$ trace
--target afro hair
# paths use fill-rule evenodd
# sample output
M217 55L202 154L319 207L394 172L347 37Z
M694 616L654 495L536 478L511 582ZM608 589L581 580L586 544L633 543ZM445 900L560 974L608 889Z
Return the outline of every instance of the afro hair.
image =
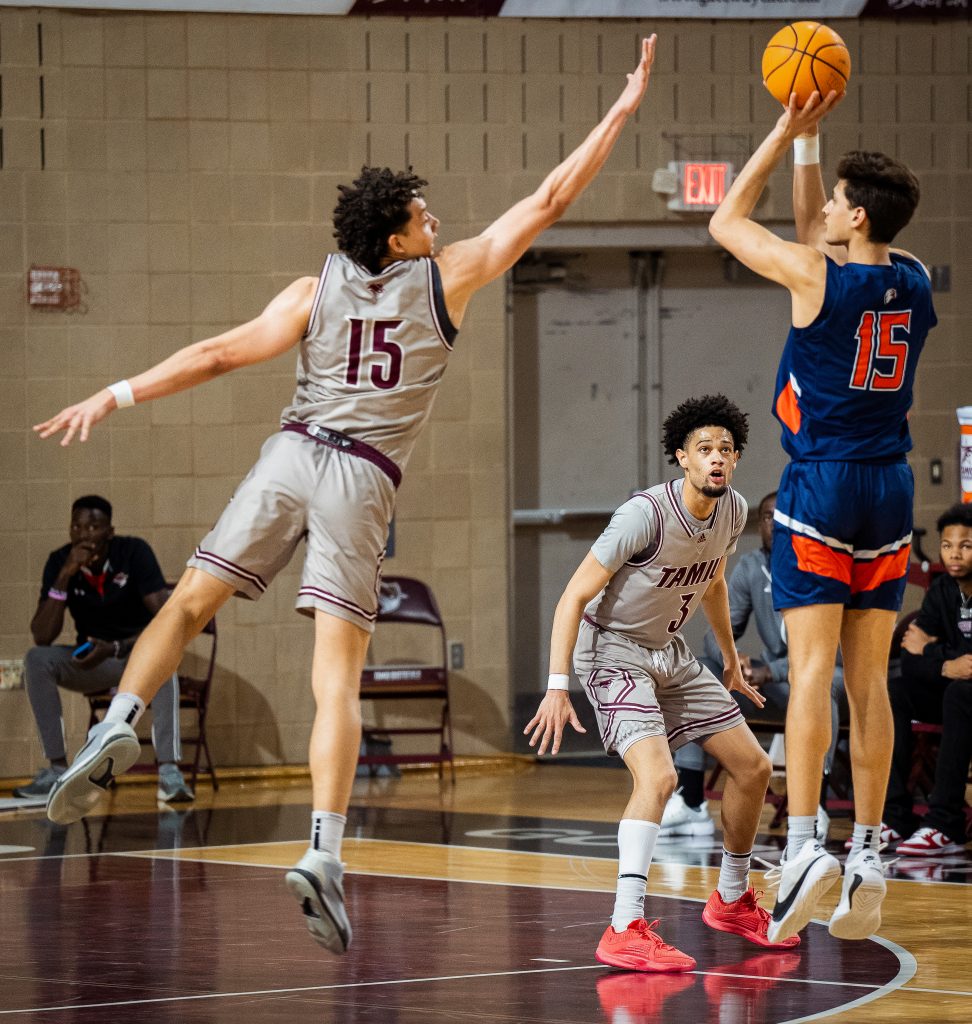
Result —
M340 197L333 212L334 234L340 250L375 275L381 270L381 262L388 254L388 238L407 223L410 215L409 206L412 200L421 195L421 190L428 182L414 174L411 167L405 172L394 172L387 168L365 167L351 186L339 185Z
M684 450L692 433L701 427L710 426L723 427L731 433L736 451L742 452L748 439L748 416L724 395L716 394L686 400L668 416L663 425L663 447L671 464L677 464L676 452L680 449Z

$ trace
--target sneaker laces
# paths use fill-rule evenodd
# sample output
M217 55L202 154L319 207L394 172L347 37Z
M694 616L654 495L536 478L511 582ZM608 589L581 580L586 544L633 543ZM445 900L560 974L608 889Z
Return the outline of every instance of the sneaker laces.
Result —
M644 938L649 939L658 948L662 949L675 950L675 948L664 941L660 935L653 929L660 923L660 919L656 919L649 923L642 917L635 926L635 930L639 932Z
M776 863L768 861L761 857L754 855L753 860L763 866L765 870L764 881L768 890L778 889L780 884L785 863L783 859ZM764 895L765 891L760 889L760 895Z

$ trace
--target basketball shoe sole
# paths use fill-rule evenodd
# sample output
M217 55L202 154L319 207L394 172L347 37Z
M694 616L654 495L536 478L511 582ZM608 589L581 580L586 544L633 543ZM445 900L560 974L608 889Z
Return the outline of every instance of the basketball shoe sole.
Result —
M294 868L287 872L285 879L288 889L300 903L308 929L316 942L332 953L339 955L345 953L351 944L352 929L345 909L343 887L343 866L333 857L321 851L309 849Z
M92 810L107 790L114 778L128 770L138 759L142 747L133 729L126 722L102 721L94 725L89 732L87 740L70 767L61 775L52 788L47 801L47 814L50 820L58 824L69 824L79 820Z
M855 940L866 939L877 931L881 924L881 906L886 893L885 875L879 856L871 851L864 852L846 863L841 898L829 922L829 933L838 939Z
M775 945L796 934L806 926L813 916L819 900L830 890L841 874L840 864L834 856L826 852L814 838L806 842L798 857L791 862L782 862L779 869L779 889L766 936L769 943Z

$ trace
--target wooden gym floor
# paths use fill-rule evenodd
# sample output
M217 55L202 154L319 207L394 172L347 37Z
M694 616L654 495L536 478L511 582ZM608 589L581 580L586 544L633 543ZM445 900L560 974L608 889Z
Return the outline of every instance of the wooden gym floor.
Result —
M771 953L701 924L700 908L717 880L720 839L658 844L645 914L660 918L663 937L697 957L697 971L676 977L617 973L594 962L593 950L610 914L615 871L615 827L629 789L623 770L506 761L459 768L454 788L426 771L357 781L345 842L346 887L355 940L347 957L333 958L314 945L281 878L307 845L309 794L305 779L224 782L215 796L204 784L191 810L164 810L154 806L154 786L122 785L108 798L102 814L63 829L49 824L42 810L0 814L0 1018L41 1024L189 1024L266 1024L310 1020L346 1024L446 1024L691 1022L697 1024L766 1024L825 1019L844 1022L972 1021L972 981L967 952L972 926L972 851L942 860L898 862L892 870L880 939L839 943L819 924L811 924L797 952ZM756 853L776 860L780 836L763 832ZM833 848L842 855L847 821L834 821Z

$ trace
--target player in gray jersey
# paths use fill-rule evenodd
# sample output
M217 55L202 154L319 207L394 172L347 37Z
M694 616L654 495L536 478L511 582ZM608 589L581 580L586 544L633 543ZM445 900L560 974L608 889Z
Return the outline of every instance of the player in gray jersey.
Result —
M776 944L766 938L770 919L749 884L751 853L771 769L770 761L749 729L729 690L738 690L762 707L763 697L745 681L732 635L725 574L726 557L733 552L747 519L747 502L729 486L748 435L747 416L721 394L685 401L665 420L663 445L671 463L682 467L683 478L638 493L618 509L568 584L558 604L552 629L548 688L536 714L524 730L540 753L558 753L566 723L584 732L568 697L569 657L594 709L605 750L620 755L631 772L634 787L618 829L619 871L614 912L594 955L600 962L625 969L652 972L693 970L697 961L663 941L643 914L647 877L663 811L678 781L671 754L688 741L697 741L725 766L728 776L722 807L724 850L718 886L703 909L703 920L715 929L741 935L768 949L788 949L797 944L792 938ZM680 632L700 604L723 654L725 669L722 683L694 658Z
M537 188L478 235L434 251L438 224L421 193L426 182L412 173L366 167L352 186L342 186L333 219L340 252L328 258L319 278L303 277L280 293L256 319L219 336L188 346L130 381L118 382L34 428L43 438L65 431L61 444L86 439L92 426L120 407L169 395L300 346L297 389L280 430L265 443L260 457L212 531L201 542L174 593L134 648L113 704L50 795L47 814L56 822L74 821L89 811L114 777L135 763L140 749L133 726L162 683L176 668L187 645L232 594L257 599L306 536L308 548L296 607L315 619L315 643L311 679L316 705L309 758L313 787L311 847L287 878L314 938L331 952L344 953L352 938L344 904L341 844L361 738L359 684L376 612L380 567L401 472L431 406L469 300L478 289L505 273L584 190L606 161L628 117L638 108L648 84L656 37L642 42L641 59L620 95L588 137Z

